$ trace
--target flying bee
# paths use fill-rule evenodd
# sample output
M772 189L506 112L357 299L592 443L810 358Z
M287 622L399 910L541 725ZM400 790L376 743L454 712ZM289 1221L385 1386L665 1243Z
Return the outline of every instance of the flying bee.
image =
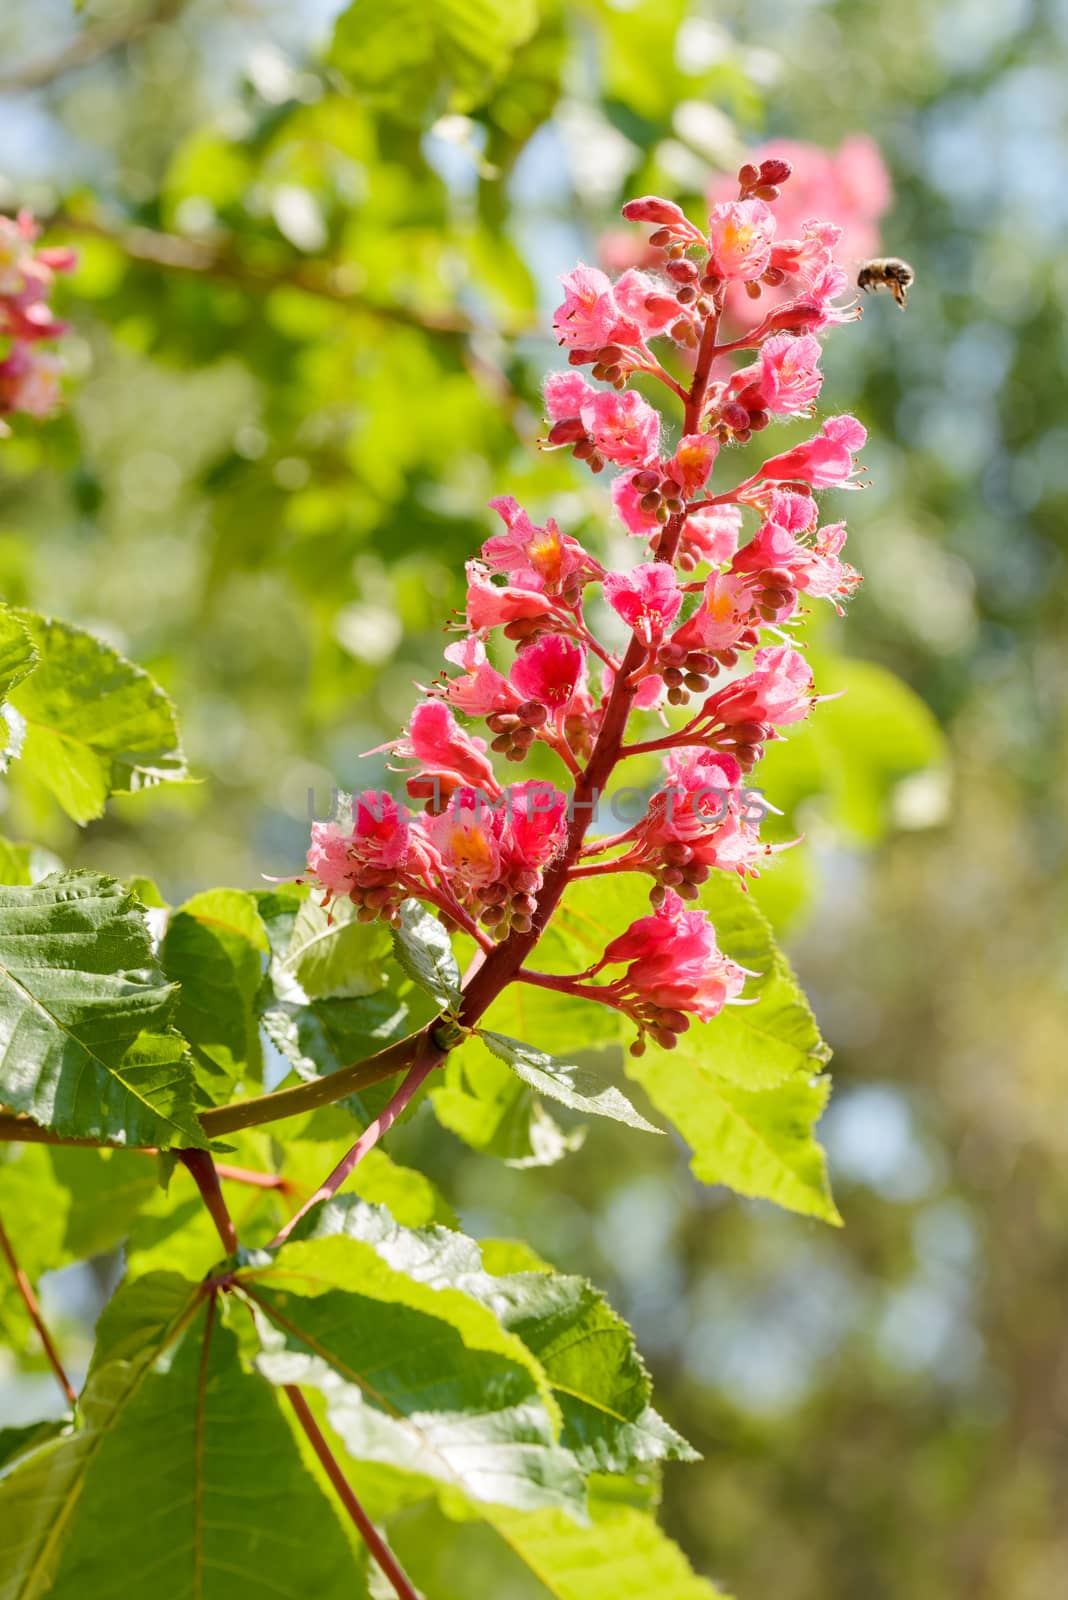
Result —
M865 292L885 287L890 291L900 308L905 309L908 290L914 280L914 270L907 262L899 258L888 257L869 260L861 267L857 280L858 287Z

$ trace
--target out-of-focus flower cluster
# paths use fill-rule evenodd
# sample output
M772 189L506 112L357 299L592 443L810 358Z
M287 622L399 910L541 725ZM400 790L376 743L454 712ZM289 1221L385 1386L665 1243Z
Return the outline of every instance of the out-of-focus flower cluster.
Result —
M43 347L64 333L67 325L55 318L48 301L56 274L72 271L77 255L68 248L35 248L40 229L29 214L21 211L15 219L0 215L0 339L4 354L0 364L0 433L9 431L3 417L18 411L39 418L50 415L59 403L62 363L56 351Z
M792 181L790 162L777 151L742 167L731 195L716 192L704 227L670 201L650 195L627 203L623 216L652 227L642 267L629 267L615 280L585 264L568 273L553 324L570 366L545 380L546 448L567 448L595 473L614 467L611 500L625 530L644 543L643 559L625 570L607 570L551 517L541 526L511 497L492 502L504 526L468 565L466 612L458 639L445 650L446 668L389 749L402 766L414 813L378 791L356 797L350 821L315 824L307 868L329 899L347 895L363 918L393 918L403 897L417 896L483 944L542 931L541 894L550 880L554 906L562 879L640 872L649 878L652 911L610 941L600 962L574 979L575 990L623 1010L662 1046L739 996L746 974L718 950L712 922L693 903L716 870L750 879L770 856L741 785L769 742L809 715L819 696L796 633L810 603L825 599L839 609L860 580L842 557L846 525L820 521L817 492L859 486L857 457L866 432L853 416L831 416L800 443L774 453L729 488L711 486L719 458L781 418L810 418L822 387L820 336L860 315L838 256L844 230L835 220L779 200ZM589 840L570 791L536 780L502 786L493 758L520 765L538 743L556 754L564 783L588 787L591 753L602 780L601 733L613 742L608 770L631 755L659 755L664 779L639 820L621 834ZM685 404L685 426L667 443L661 413L631 384L636 373L668 389ZM732 295L753 309L744 333L724 336L724 309ZM887 196L873 177L873 194L859 184L855 207L877 215ZM601 971L616 964L624 973L606 982ZM486 739L465 726L476 719L485 723Z

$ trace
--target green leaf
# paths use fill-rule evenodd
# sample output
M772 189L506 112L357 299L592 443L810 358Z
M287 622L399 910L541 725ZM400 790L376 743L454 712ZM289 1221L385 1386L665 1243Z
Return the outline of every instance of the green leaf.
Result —
M691 1600L728 1600L710 1581L694 1573L682 1551L663 1533L649 1513L609 1502L602 1506L595 1504L592 1525L580 1528L557 1514L544 1512L524 1517L495 1513L491 1520L500 1535L554 1600Z
M702 889L700 904L710 914L720 948L748 972L742 997L756 1004L726 1007L711 1023L694 1022L680 1042L682 1053L699 1058L703 1066L747 1089L763 1089L797 1076L808 1078L830 1059L830 1051L822 1039L809 1004L763 913L735 875L715 872Z
M0 700L6 699L14 686L20 682L33 670L38 660L38 654L31 636L17 615L5 606L0 606Z
M0 838L0 884L26 886L30 885L33 880L31 865L33 851L31 846L12 842L4 838Z
M393 928L394 949L397 959L408 976L429 994L444 1011L457 1011L462 1004L461 977L448 934L438 919L415 900L409 898L401 904L398 923Z
M476 1150L497 1157L519 1167L549 1166L582 1146L585 1131L580 1128L565 1134L543 1107L532 1091L510 1068L470 1040L449 1054L439 1086L430 1090L430 1099L439 1122Z
M486 1270L478 1243L459 1232L438 1226L402 1227L386 1209L349 1195L324 1204L308 1219L301 1237L326 1238L341 1234L370 1243L383 1260L412 1279L440 1290L460 1290L494 1313L504 1329L517 1336L541 1365L565 1420L560 1442L570 1449L583 1472L628 1472L641 1464L664 1459L696 1459L693 1450L650 1407L651 1384L628 1327L609 1306L603 1295L584 1279L543 1270L524 1270L495 1275Z
M386 991L358 999L331 999L315 1001L305 1006L280 1006L264 1013L261 1022L268 1037L303 1082L327 1075L372 1055L410 1030L409 1010L405 1002ZM366 1123L376 1116L395 1091L396 1085L388 1080L337 1102L351 1115Z
M212 1099L227 1098L231 1087L245 1072L260 1076L261 1056L255 1004L270 943L253 895L234 889L217 889L195 896L171 916L160 954L165 974L182 985L174 1020L207 1068L199 1077Z
M94 635L68 624L21 611L18 616L41 656L36 670L12 692L9 700L27 724L20 760L50 791L73 820L81 825L103 814L107 798L113 793L138 791L168 781L183 781L188 777L172 703L151 677Z
M509 1064L518 1077L533 1090L579 1112L606 1117L643 1131L658 1133L663 1132L643 1118L621 1092L612 1085L604 1083L594 1074L513 1039L485 1030L478 1030L478 1035L491 1053Z
M330 58L354 86L375 103L408 120L419 120L448 103L456 110L467 110L482 102L509 65L514 50L530 36L537 23L535 0L436 0L432 6L417 0L399 0L387 7L370 0L354 0L337 22Z
M358 923L355 908L347 901L336 901L328 912L312 897L305 898L295 916L287 952L275 968L280 999L300 1001L330 997L354 998L375 993L384 983L383 961L389 952L389 936L383 924Z
M178 1305L168 1323L159 1323L160 1281L149 1277L126 1295L122 1315L103 1330L112 1354L94 1365L83 1403L84 1423L77 1432L24 1458L0 1486L0 1555L5 1576L4 1600L66 1600L163 1586L159 1592L214 1600L267 1595L300 1600L309 1593L337 1600L367 1593L336 1510L301 1462L288 1418L270 1385L241 1367L235 1336L201 1300L195 1287L170 1278L162 1292L164 1302L178 1284Z
M257 1365L274 1383L308 1385L323 1392L330 1426L356 1461L376 1461L463 1492L472 1499L525 1509L549 1506L584 1515L584 1487L573 1458L553 1440L559 1418L544 1373L517 1337L505 1331L492 1311L452 1288L433 1289L388 1266L364 1241L339 1235L286 1244L274 1259L238 1270L237 1280L263 1310L275 1336L264 1330L265 1351Z
M20 1457L58 1437L71 1424L68 1418L45 1420L18 1426L0 1427L0 1474Z
M139 1145L204 1145L192 1108L193 1079L181 1040L156 1034L166 1026L176 993L156 963L143 912L131 894L116 881L91 872L54 874L33 887L0 888L0 1101L64 1135Z
M692 1148L691 1170L703 1182L725 1184L742 1195L769 1200L783 1207L833 1223L841 1222L829 1189L824 1156L812 1133L830 1094L829 1079L793 1079L765 1089L745 1090L708 1069L701 1054L690 1052L685 1035L674 1052L651 1048L641 1058L628 1060L628 1070Z

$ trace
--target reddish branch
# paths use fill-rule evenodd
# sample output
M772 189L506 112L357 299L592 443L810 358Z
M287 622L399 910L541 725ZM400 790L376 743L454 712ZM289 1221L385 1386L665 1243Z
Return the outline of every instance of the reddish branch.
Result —
M238 1248L237 1234L219 1183L219 1175L211 1156L206 1150L184 1149L176 1152L177 1157L191 1173L215 1225L221 1241L228 1255L234 1254Z
M72 1407L77 1404L77 1395L64 1369L56 1347L44 1322L37 1299L29 1279L19 1264L7 1232L0 1220L0 1248L10 1268L16 1287L41 1342L48 1360L65 1397Z

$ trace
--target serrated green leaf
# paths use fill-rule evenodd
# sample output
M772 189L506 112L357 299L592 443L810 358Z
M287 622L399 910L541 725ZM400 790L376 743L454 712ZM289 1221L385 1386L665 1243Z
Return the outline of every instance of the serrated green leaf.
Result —
M555 1100L573 1110L621 1122L636 1129L653 1133L663 1132L641 1116L626 1097L613 1085L605 1083L594 1074L518 1041L480 1028L478 1036L493 1055L506 1062L523 1082L537 1093Z
M198 1081L213 1101L226 1100L234 1083L245 1073L258 1078L262 1067L256 1010L256 1000L269 947L268 937L253 896L236 889L217 889L195 896L172 915L159 953L165 974L181 986L174 1020L204 1066Z
M34 668L38 659L38 654L31 636L17 615L5 606L0 606L0 700L6 699L13 687L25 678Z
M70 1417L51 1419L18 1426L0 1427L0 1473L6 1471L19 1458L55 1439L70 1426Z
M429 912L417 900L407 899L400 906L399 919L393 929L394 952L403 970L445 1010L457 1011L462 1003L461 977L448 934L438 919Z
M591 1526L580 1529L553 1512L524 1517L494 1513L493 1526L554 1600L661 1600L728 1600L723 1591L693 1571L682 1551L667 1537L648 1513L623 1505L607 1503L595 1508Z
M461 1491L472 1499L524 1508L551 1506L584 1515L584 1487L573 1458L553 1440L559 1419L544 1372L516 1336L507 1332L490 1310L456 1289L432 1289L386 1264L368 1243L337 1235L286 1244L273 1260L238 1270L236 1281L252 1294L275 1331L273 1349L268 1332L258 1366L274 1383L309 1385L324 1394L330 1425L354 1460L377 1461Z
M143 912L129 891L114 880L89 872L54 874L35 886L0 889L0 1101L62 1134L136 1145L204 1145L192 1108L193 1079L181 1040L155 1035L165 1027L176 996L154 957Z
M300 1238L326 1238L341 1235L369 1242L384 1261L417 1282L442 1290L460 1290L494 1313L503 1328L520 1339L544 1371L565 1422L560 1441L571 1451L583 1472L627 1472L644 1463L667 1459L695 1459L694 1452L650 1406L651 1384L630 1330L597 1289L580 1277L557 1274L550 1269L492 1274L486 1270L479 1244L458 1231L438 1226L404 1227L383 1207L351 1195L324 1204L307 1220Z
M672 1053L651 1047L642 1058L628 1060L628 1073L643 1085L652 1101L676 1127L693 1151L691 1169L702 1182L724 1184L743 1195L772 1201L780 1206L836 1224L841 1220L829 1190L825 1159L813 1131L830 1093L829 1079L792 1079L766 1089L748 1091L708 1070L700 1056L689 1054L686 1035Z
M82 824L102 815L109 794L142 790L164 782L188 779L172 703L150 676L93 635L70 624L20 611L18 616L41 656L37 668L10 694L10 701L27 724L20 761L47 787L74 822Z
M386 991L358 999L326 999L302 1005L279 1006L265 1012L260 1020L268 1037L302 1081L311 1081L370 1056L411 1029L407 1004ZM376 1116L395 1091L396 1085L388 1080L338 1102L352 1116L366 1123Z
M483 101L507 67L516 48L533 32L538 17L534 0L437 0L431 7L416 0L400 0L386 8L367 0L354 0L337 22L330 58L355 87L375 103L406 119L418 120L447 104L464 111Z
M24 1458L0 1487L4 1600L69 1600L162 1585L167 1595L218 1597L275 1595L300 1600L309 1592L338 1600L367 1593L335 1510L301 1462L278 1395L259 1377L242 1369L234 1335L187 1284L175 1318L159 1325L157 1280L142 1280L149 1303L142 1314L127 1294L122 1323L104 1330L112 1346L108 1359L95 1363L84 1401L84 1422L78 1432Z
M298 1002L331 997L356 998L376 993L384 984L383 962L390 950L389 935L382 923L368 924L357 922L355 909L348 900L335 902L328 912L311 896L302 901L294 919L288 949L278 965L281 978L289 980L290 989L281 988L279 998Z
M475 1149L520 1167L550 1166L581 1147L585 1136L581 1127L565 1133L545 1111L536 1095L508 1066L477 1047L473 1038L449 1054L437 1086L428 1095L439 1123Z

